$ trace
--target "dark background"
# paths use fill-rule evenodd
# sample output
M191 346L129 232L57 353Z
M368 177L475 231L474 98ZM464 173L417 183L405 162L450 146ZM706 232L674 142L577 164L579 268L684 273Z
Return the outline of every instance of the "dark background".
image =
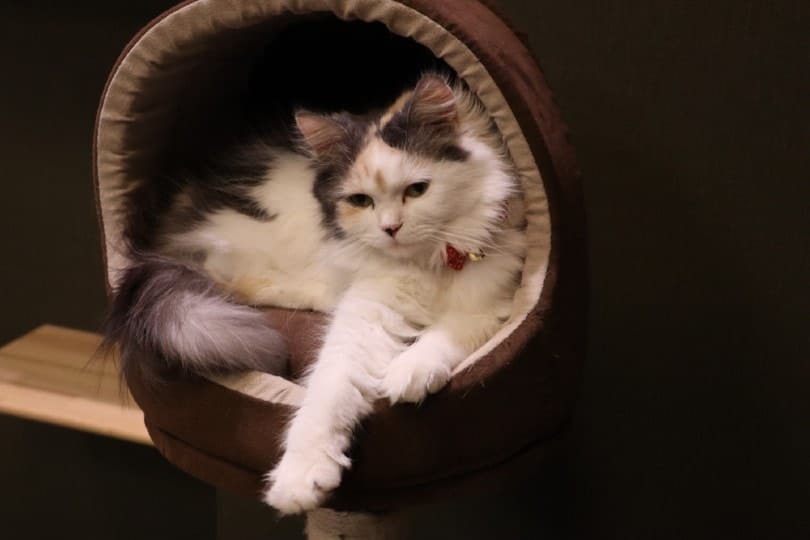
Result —
M502 2L518 27L526 31L567 121L584 175L592 275L590 353L572 434L570 463L544 482L521 489L422 509L410 516L415 538L810 538L810 392L808 212L810 207L809 55L810 4L802 1L715 0L711 2L512 1ZM121 48L140 27L173 2L154 0L134 2L77 0L70 3L53 1L5 2L0 19L0 255L0 343L45 322L96 330L104 307L103 278L92 190L90 151L95 110L106 76ZM255 504L207 488L163 463L154 450L0 416L0 536L12 540L55 536L98 538L296 538L297 520L276 521Z

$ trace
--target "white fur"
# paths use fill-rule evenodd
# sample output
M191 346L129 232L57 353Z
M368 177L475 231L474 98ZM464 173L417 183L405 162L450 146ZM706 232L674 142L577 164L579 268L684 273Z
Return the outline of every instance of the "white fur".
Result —
M341 469L350 465L346 453L354 426L370 409L370 402L381 396L395 402L419 402L446 384L454 367L493 334L510 313L515 275L520 271L525 244L522 234L513 230L493 234L491 224L501 218L502 207L491 203L509 198L513 184L505 172L484 166L494 161L484 148L471 144L472 161L462 164L433 164L408 162L408 157L373 143L357 161L372 169L382 170L387 182L401 189L391 189L396 195L381 193L371 178L358 178L350 189L372 194L376 206L345 227L350 238L342 248L353 256L338 261L349 268L353 280L334 312L334 318L317 361L307 381L307 397L292 422L287 435L284 457L268 477L271 487L264 500L286 514L304 511L317 506L338 483ZM444 248L449 242L463 251L485 250L486 259L469 264L460 272L444 266ZM416 200L403 203L400 194L408 182L433 175L428 193ZM391 220L403 224L395 243L382 230ZM441 182L447 176L467 179L464 183ZM405 346L406 338L419 337L411 347Z

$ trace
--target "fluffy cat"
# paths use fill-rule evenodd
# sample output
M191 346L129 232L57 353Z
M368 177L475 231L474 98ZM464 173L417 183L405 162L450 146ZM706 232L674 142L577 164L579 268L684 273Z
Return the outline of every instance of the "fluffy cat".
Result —
M509 315L526 248L518 183L495 129L473 94L430 72L386 110L369 115L295 113L295 145L270 145L260 141L242 149L234 174L214 174L215 180L190 183L180 191L161 220L150 255L134 253L135 262L126 273L114 301L108 335L120 343L124 364L148 357L162 358L168 365L202 373L227 368L281 370L285 351L282 341L253 306L268 305L324 311L332 315L318 356L305 379L306 397L288 426L282 459L269 474L265 501L285 514L306 511L319 505L340 482L354 426L371 411L373 400L383 397L395 402L419 402L446 384L454 367L491 337Z

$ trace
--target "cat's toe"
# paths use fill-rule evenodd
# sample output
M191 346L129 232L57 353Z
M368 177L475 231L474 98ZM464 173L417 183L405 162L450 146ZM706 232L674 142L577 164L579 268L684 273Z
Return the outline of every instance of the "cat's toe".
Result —
M265 503L275 508L283 514L294 514L309 511L321 505L330 493L340 484L342 468L340 464L324 453L315 451L286 453L278 466L267 475L266 479L269 483L269 488L263 498Z
M392 361L382 382L382 393L391 403L404 402L417 403L423 401L427 395L437 392L448 383L451 373L449 367L441 361L422 356L410 355L406 352Z

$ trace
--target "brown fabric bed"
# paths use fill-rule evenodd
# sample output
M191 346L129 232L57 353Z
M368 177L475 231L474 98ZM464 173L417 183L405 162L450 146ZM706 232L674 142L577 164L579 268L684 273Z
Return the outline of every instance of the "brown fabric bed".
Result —
M375 412L358 431L352 453L354 464L328 505L337 509L382 510L494 482L517 479L548 461L557 451L571 413L584 353L587 287L583 209L578 173L564 129L540 70L524 43L486 3L468 0L189 0L156 18L129 43L113 69L102 98L96 126L94 160L99 211L110 290L127 264L122 235L133 211L148 216L160 208L165 171L211 146L237 122L244 104L295 96L312 107L359 109L376 100L383 102L411 76L436 65L448 66L477 93L498 127L522 180L526 201L530 251L510 319L499 333L457 369L448 387L419 406L377 404ZM279 442L287 419L304 391L291 380L260 373L237 374L210 379L177 379L158 389L146 386L136 373L128 379L156 445L166 458L191 474L220 487L258 497L262 477L280 456ZM315 357L314 329L325 323L322 314L268 309L268 320L285 333L291 346L291 375L298 373ZM150 196L132 197L135 189Z

